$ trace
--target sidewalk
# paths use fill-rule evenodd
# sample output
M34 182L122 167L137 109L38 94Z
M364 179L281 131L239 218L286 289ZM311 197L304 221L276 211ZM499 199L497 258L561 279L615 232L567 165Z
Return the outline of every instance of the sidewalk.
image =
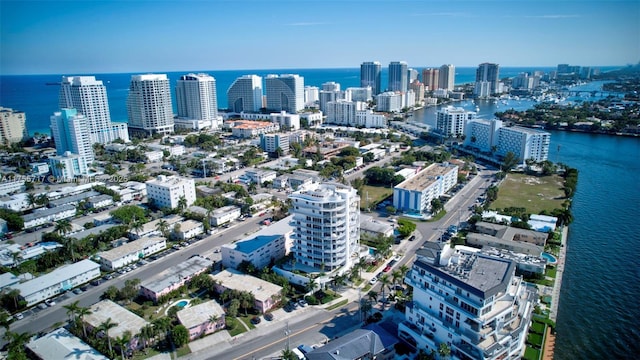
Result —
M561 239L562 245L560 249L560 253L558 258L558 262L556 265L556 277L552 293L551 310L550 308L549 318L555 322L556 320L560 297L560 293L566 257L567 246L568 226L563 226L562 231L562 235Z

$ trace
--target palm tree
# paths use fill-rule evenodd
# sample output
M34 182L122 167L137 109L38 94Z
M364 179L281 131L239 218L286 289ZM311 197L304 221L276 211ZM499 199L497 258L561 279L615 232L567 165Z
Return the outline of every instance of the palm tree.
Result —
M406 275L410 269L409 268L406 264L404 264L398 269L401 273L401 277L403 280L406 276Z
M79 307L79 300L76 301L68 305L64 305L63 308L64 308L68 311L66 312L69 317L70 321L76 322L76 318Z
M212 324L217 330L217 323L219 319L219 316L215 314L211 314L213 315L210 315L208 320L210 324Z
M315 279L311 277L309 277L309 280L306 287L307 287L307 291L311 293L314 291L317 286L317 283Z
M70 232L73 228L72 224L68 220L64 219L59 221L58 221L55 226L54 231L58 232L60 235L64 236Z
M110 329L115 327L118 326L118 323L112 322L112 320L110 317L100 324L98 328L105 333L106 336L108 341L108 345L110 353L112 353L113 352L111 342L111 338L108 333Z
M161 232L164 237L167 237L168 234L167 233L169 225L168 224L164 219L160 219L157 224L156 227L156 229L160 232Z
M140 230L141 232L144 228L144 224L140 221L133 220L130 226L131 230L135 232L137 238L140 238Z
M131 337L131 332L127 330L121 336L114 339L114 342L115 340L117 346L119 347L122 358L122 360L125 360L125 354L124 350L129 344L131 340L132 336Z
M147 348L148 346L148 341L152 339L157 335L155 327L151 324L147 324L141 328L139 333L140 339L141 339L143 344L143 348Z
M178 201L178 207L180 211L184 210L187 206L187 201L185 197L183 196L181 196Z
M92 314L92 312L89 308L83 307L78 306L76 313L77 318L79 318L82 324L83 330L83 334L85 339L87 338L86 327L86 325L84 321L84 317L88 315Z
M32 193L28 193L27 198L27 200L29 207L34 207L37 203L37 196Z
M8 342L8 359L27 359L25 352L24 345L29 342L32 336L30 333L19 333L8 331L6 331L3 338Z
M386 274L385 274L381 276L379 280L381 283L382 296L381 296L383 303L383 309L384 309L386 302L385 291L385 287L387 287L391 282L388 275Z
M398 269L397 269L392 272L392 282L395 286L395 284L400 284L402 281L403 277L402 272Z
M378 293L375 291L372 290L368 292L367 295L370 301L376 303L378 298Z

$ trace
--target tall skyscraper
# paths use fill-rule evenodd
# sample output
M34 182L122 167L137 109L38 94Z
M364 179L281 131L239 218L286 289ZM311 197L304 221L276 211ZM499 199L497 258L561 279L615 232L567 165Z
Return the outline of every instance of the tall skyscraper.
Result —
M363 62L361 65L361 74L360 79L361 87L371 87L373 95L377 95L382 91L381 86L381 66L380 62Z
M389 79L388 90L393 91L406 92L408 89L408 65L404 60L399 62L391 62L389 65Z
M294 223L297 224L292 235L294 243L292 251L298 264L311 267L323 271L332 271L343 267L347 269L351 267L354 259L353 255L358 253L358 246L360 227L360 198L354 188L340 184L328 183L322 183L312 189L299 191L289 195L293 205L292 210Z
M439 78L438 87L445 90L449 91L453 91L455 83L455 66L450 64L445 64L440 67L439 72Z
M176 96L178 111L178 120L176 120L176 126L192 128L196 130L200 130L205 127L214 128L218 128L217 119L218 115L216 81L213 77L207 74L194 74L182 75L177 82L176 89Z
M146 136L157 133L162 134L171 134L174 130L174 125L171 92L168 77L164 74L148 74L144 75L133 75L131 79L129 93L127 101L127 108L129 119L129 129L134 134Z
M340 84L333 82L326 82L322 84L322 90L319 91L319 109L325 113L327 107L327 103L336 101L344 98L344 93L340 89Z
M427 87L428 87L428 91L433 91L437 89L439 85L439 69L428 68L423 70L422 75L423 82L426 88Z
M91 139L89 121L88 117L80 113L75 109L61 109L60 113L56 111L50 119L51 132L55 143L57 156L50 156L50 165L54 175L69 178L79 175L83 175L88 173L88 169L94 160L94 156Z
M409 84L418 79L418 76L419 74L417 70L413 68L409 68L407 71L408 81Z
M237 78L232 84L227 91L228 105L228 110L235 113L246 112L259 112L262 107L263 88L262 85L262 77L255 75L244 75L244 76Z
M499 80L499 65L492 63L481 63L476 72L476 83L489 82L489 90L492 95L498 92Z
M296 74L283 74L281 75L268 75L265 81L267 109L273 111L286 111L290 113L295 113L304 109L304 78Z
M20 111L16 111L12 109L0 107L0 143L6 145L20 142L28 137L28 133L26 127L26 117L24 112Z
M112 123L110 113L106 89L102 81L98 81L94 76L63 76L59 96L59 108L63 109L68 108L74 108L89 119L89 129L92 143L99 143L104 144L109 143L117 139L121 139L128 142L129 140L126 123Z

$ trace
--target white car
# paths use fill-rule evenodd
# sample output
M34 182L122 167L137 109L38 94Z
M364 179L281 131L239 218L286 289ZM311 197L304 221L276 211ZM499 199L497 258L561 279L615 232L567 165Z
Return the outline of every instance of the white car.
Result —
M372 285L373 285L378 281L377 277L374 277L370 279L369 283Z
M54 306L56 304L54 300L50 299L46 299L48 300L45 300L45 304L50 307Z
M20 320L21 320L25 317L24 316L22 313L18 313L14 315L15 319Z

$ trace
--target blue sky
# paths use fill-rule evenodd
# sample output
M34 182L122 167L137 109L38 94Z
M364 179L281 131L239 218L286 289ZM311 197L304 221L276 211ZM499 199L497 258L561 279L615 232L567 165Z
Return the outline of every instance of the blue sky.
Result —
M640 61L640 1L553 1L549 0L407 1L400 0L282 1L239 0L231 1L141 1L99 1L77 0L62 1L0 0L0 74L36 74L255 69L357 67L363 61L379 60L385 67L390 61L406 60L413 68L451 63L457 66L475 66L482 62L495 62L505 66L554 66L560 63L583 65L623 65Z

